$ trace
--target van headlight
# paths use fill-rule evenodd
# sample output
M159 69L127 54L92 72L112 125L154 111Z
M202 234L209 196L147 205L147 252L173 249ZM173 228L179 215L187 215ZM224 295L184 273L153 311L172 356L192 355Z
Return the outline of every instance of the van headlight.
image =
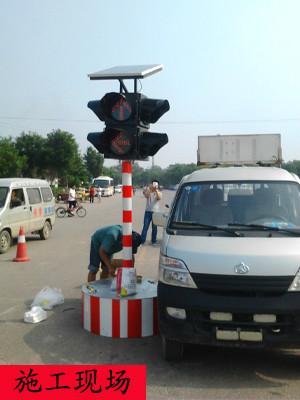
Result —
M289 291L300 291L300 268L299 268L288 290Z
M197 288L197 287L190 274L184 262L178 259L160 255L159 268L159 281L165 284L176 286L192 288Z

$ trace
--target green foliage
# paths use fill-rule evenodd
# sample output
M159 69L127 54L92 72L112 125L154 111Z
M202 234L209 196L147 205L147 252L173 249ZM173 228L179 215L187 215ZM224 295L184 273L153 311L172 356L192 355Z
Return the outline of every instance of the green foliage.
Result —
M89 177L96 177L102 175L103 166L104 160L103 156L101 155L95 150L91 147L88 147L86 152L84 156L84 160L87 171L88 171Z
M0 178L11 177L22 177L23 175L22 173L24 168L26 168L26 160L27 162L26 156L20 155L14 144L13 140L10 138L0 138Z
M298 160L294 160L283 164L282 167L283 168L292 173L294 173L299 176L300 176L300 161Z
M82 180L86 182L88 173L84 164L83 159L79 151L78 145L73 135L70 133L59 130L55 130L47 135L46 146L47 147L46 160L48 169L48 173L52 181L56 177L60 178L62 184L67 186L74 185L79 186Z
M20 155L26 156L27 163L23 168L23 174L25 177L40 178L46 176L46 165L45 161L46 157L46 139L39 135L35 133L30 132L27 134L23 133L16 140L15 146L18 151Z
M169 166L168 167L163 175L161 184L166 185L170 185L170 184L174 185L179 183L183 177L184 176L189 174L198 169L199 169L196 164L192 163L190 164L173 164Z

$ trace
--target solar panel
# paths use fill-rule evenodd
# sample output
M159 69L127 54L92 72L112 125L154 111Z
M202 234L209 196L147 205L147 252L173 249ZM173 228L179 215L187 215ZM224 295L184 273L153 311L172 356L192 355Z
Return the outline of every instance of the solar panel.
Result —
M158 64L148 64L150 65L117 66L90 74L87 76L92 80L98 80L119 79L142 79L154 74L162 70L164 65Z

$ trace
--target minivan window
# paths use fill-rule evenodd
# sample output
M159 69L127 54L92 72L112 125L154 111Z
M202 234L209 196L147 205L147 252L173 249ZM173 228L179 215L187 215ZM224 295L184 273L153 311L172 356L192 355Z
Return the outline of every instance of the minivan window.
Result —
M40 192L38 188L29 188L27 189L26 189L30 205L31 204L36 204L41 203L41 197Z
M0 208L4 207L4 205L6 201L8 191L8 187L0 187Z
M52 200L53 196L52 192L50 188L51 187L42 187L41 189L42 197L44 202L48 202Z
M13 208L18 207L25 204L24 195L23 189L13 189L11 193L10 202L10 208Z
M174 228L182 223L187 224L202 224L220 226L229 226L232 224L257 224L278 226L293 229L300 229L300 185L294 182L246 181L239 181L231 182L205 182L186 184L181 188L176 201L170 221L169 227Z

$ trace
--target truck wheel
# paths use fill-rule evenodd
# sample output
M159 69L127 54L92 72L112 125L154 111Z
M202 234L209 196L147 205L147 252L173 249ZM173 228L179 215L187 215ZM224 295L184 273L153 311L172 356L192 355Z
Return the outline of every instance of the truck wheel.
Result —
M178 361L182 359L183 357L184 349L184 345L183 343L172 340L170 340L163 336L162 339L163 358L167 361Z
M12 239L10 234L9 231L5 230L3 230L0 234L0 254L7 252L11 245L11 241Z
M50 221L46 221L43 227L39 232L40 238L43 240L47 240L50 236L52 228L50 223L48 222Z

